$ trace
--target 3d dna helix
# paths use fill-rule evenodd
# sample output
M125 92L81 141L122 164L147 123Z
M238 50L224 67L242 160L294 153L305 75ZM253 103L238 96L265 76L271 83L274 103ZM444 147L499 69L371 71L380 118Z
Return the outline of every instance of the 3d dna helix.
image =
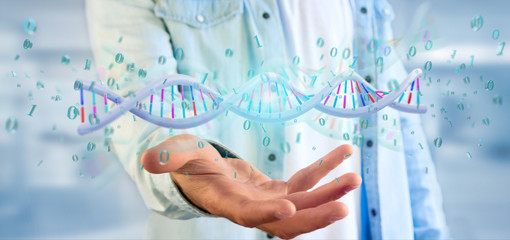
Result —
M283 122L297 117L314 108L322 112L333 116L347 118L357 117L374 113L386 107L390 107L401 111L413 113L426 113L426 107L420 104L420 91L419 78L423 72L419 69L414 69L393 91L385 92L377 90L363 79L360 75L352 71L340 73L328 82L327 86L315 93L307 95L298 90L288 79L276 73L266 73L254 78L230 95L224 96L202 84L190 76L177 74L162 77L152 82L132 96L124 98L113 91L92 81L81 79L77 79L81 84L80 90L81 108L81 124L78 128L78 133L83 135L103 128L128 111L142 119L163 127L176 129L191 128L208 122L226 110L233 112L245 118L258 122ZM93 110L89 115L89 122L85 121L84 90L91 92L92 106ZM104 113L96 104L96 95L104 99Z

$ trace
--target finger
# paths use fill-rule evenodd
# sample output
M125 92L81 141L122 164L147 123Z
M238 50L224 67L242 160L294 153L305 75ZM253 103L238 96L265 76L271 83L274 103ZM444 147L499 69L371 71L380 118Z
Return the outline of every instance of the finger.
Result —
M243 207L238 216L235 222L246 227L255 227L264 224L288 218L294 216L296 212L296 208L291 201L284 199L272 199L268 200L253 200L247 201L243 203Z
M316 207L331 201L334 201L342 197L349 192L359 187L361 184L362 179L358 174L354 173L347 173L329 183L325 184L310 192L297 192L289 195L285 198L293 202L297 210Z
M251 196L251 191L240 185L231 181L226 180L215 180L206 182L208 188L202 188L203 190L197 198L202 206L212 214L219 216L225 217L238 224L247 227L252 227L286 218L291 217L296 213L296 209L293 203L286 199L268 199L270 200L255 199ZM194 178L199 178L202 176L194 176ZM207 195L207 200L202 197Z
M259 226L257 228L273 234L283 239L288 239L293 238L301 234L311 232L325 227L347 216L348 212L348 208L342 203L334 201L318 206L318 207L301 210L297 212L294 217L289 218Z
M206 141L193 135L184 134L172 137L168 139L156 146L145 151L142 156L141 161L144 169L152 173L165 173L175 171L191 160L198 159L207 159L222 158L217 151Z
M292 193L300 191L305 191L311 188L317 184L321 179L340 164L347 158L353 154L353 150L351 145L344 144L338 147L332 151L322 158L316 161L307 167L302 169L292 176L288 182L287 193Z

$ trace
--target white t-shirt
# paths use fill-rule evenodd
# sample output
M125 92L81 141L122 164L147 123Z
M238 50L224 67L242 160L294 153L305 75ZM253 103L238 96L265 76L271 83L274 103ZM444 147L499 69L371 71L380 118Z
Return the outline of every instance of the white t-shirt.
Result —
M326 0L322 1L306 0L279 0L278 4L288 50L290 56L300 56L300 65L315 69L334 64L334 60L330 54L331 48L336 47L340 56L343 49L348 48L352 49L354 30L351 6L348 0ZM323 156L341 144L352 143L348 141L332 138L317 131L303 122L288 128L286 135L287 139L295 139L300 132L300 142L290 141L292 151L286 155L284 166L285 166L284 179L288 179L296 172ZM360 189L351 192L339 200L348 206L349 212L347 217L325 228L297 237L297 239L322 239L326 238L335 239L358 239L361 231L360 210ZM352 172L361 173L360 149L354 145L353 155L320 181L316 186L322 185L331 181L345 173ZM348 129L347 125L352 124L358 120L352 119L342 119L344 123L344 129ZM347 69L348 65L344 63L341 67L333 66L337 73ZM318 47L317 42L319 38L323 38L323 47Z

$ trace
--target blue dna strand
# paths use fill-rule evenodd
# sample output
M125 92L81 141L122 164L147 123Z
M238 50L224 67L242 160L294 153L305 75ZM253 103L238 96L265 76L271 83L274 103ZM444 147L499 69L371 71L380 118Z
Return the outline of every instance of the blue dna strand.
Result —
M233 93L222 97L221 92L213 90L190 76L177 74L162 77L152 82L132 96L124 98L113 91L99 84L88 80L78 79L81 84L80 90L82 123L78 128L78 133L84 135L103 128L128 111L140 118L162 127L180 129L198 126L211 120L226 110L233 112L245 118L258 122L283 122L297 117L314 108L322 112L336 117L351 118L374 113L386 107L390 107L401 111L413 113L426 113L426 107L420 104L420 93L419 78L423 72L419 69L414 69L393 91L387 92L377 90L354 71L347 71L335 76L318 92L308 95L300 91L290 82L288 78L274 72L261 74L255 77ZM84 116L84 90L91 92L93 109L86 122ZM100 98L104 97L104 111L98 111L100 103L96 105L96 94Z

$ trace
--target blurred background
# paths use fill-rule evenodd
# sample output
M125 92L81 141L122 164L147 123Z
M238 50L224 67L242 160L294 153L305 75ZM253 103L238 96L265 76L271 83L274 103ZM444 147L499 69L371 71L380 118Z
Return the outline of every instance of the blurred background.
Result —
M86 59L92 59L89 43L83 1L50 0L44 1L27 0L17 1L3 1L0 14L0 122L5 128L0 131L0 238L144 238L148 213L135 186L111 153L104 146L101 133L83 137L77 136L76 129L78 122L68 119L68 108L79 100L72 89L76 77L93 79L95 75L94 67L89 71L84 70ZM497 56L501 42L509 42L510 16L507 12L510 2L501 0L481 1L470 0L446 1L428 1L427 21L433 28L434 47L426 51L423 42L416 43L417 53L413 58L403 58L407 68L422 67L428 59L434 64L426 79L427 87L422 88L429 111L422 118L429 139L443 193L445 210L452 238L510 238L510 143L507 136L510 132L505 123L510 115L508 105L510 82L506 80L510 74L510 53L506 48L501 56ZM427 8L421 1L391 0L396 16L393 23L396 38L413 33L413 21L420 23L416 13ZM26 18L34 18L38 26L34 35L29 35L22 30ZM476 32L471 27L472 19L476 14L483 16L483 26ZM34 46L29 50L23 49L23 43L28 37ZM95 143L95 151L87 151L88 143ZM398 48L405 57L409 46ZM62 64L62 56L69 56L69 64ZM434 139L442 139L442 144L434 146ZM487 83L492 80L494 87L486 89ZM499 37L493 36L494 29L499 29Z

